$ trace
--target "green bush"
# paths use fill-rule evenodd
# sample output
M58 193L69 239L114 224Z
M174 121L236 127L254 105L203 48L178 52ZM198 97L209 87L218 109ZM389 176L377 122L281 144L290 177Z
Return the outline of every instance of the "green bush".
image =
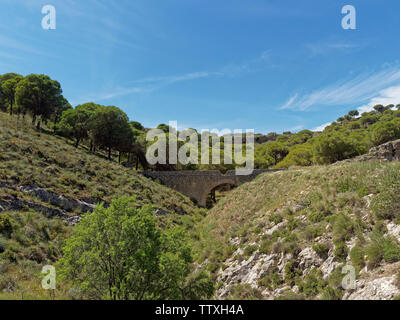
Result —
M232 286L230 291L230 295L227 299L236 300L259 300L263 299L263 297L262 293L258 290L253 288L248 284L237 284L239 285Z
M398 216L398 214L400 211L400 171L396 168L392 166L387 166L382 177L381 182L378 186L378 194L372 198L371 203L371 208L378 219L392 219Z
M301 292L308 297L313 297L319 294L323 289L326 285L326 283L322 278L322 273L319 269L313 268L305 276L303 281L299 281L298 283L299 291Z
M258 245L250 245L246 247L244 251L244 255L247 257L250 257L254 252L258 250Z
M73 234L67 239L63 250L64 256L58 263L58 273L62 279L70 281L89 297L100 299L193 299L210 296L213 291L213 284L204 273L200 273L195 276L191 274L191 265L192 261L191 250L186 234L182 228L173 228L163 231L158 228L150 207L137 208L132 198L123 197L112 201L111 206L107 209L100 205L95 208L94 212L85 214L80 222L75 226ZM139 282L138 279L147 279Z
M333 232L334 240L341 241L349 241L354 233L354 227L352 219L348 216L344 214L339 214L335 217L333 225Z
M278 213L271 213L268 217L269 221L274 223L277 224L281 223L283 220L282 215Z
M325 132L316 138L313 144L314 162L321 164L327 164L346 159L360 154L360 151L357 145L357 142L348 137L345 133L341 132L342 133L336 132Z
M298 269L297 264L296 262L289 262L285 265L284 272L285 279L284 279L287 284L291 286L294 285L296 278L302 274L301 270Z
M329 251L329 247L326 244L322 243L317 243L319 244L314 244L312 247L313 249L320 257L325 258L327 257Z
M386 238L384 242L383 243L383 258L386 262L390 263L394 263L395 262L400 261L400 247L395 239L391 238Z
M341 300L342 298L342 294L339 289L335 289L329 286L327 286L322 292L321 300Z
M343 241L335 241L335 245L334 254L337 259L341 261L345 261L346 258L348 253L348 248L345 242Z
M368 245L367 245L365 249L366 251L368 262L368 268L373 268L377 266L379 264L383 257L383 252L381 247L378 243L374 242L373 242Z
M364 249L356 245L357 246L354 246L350 252L350 256L353 266L359 269L359 270L363 268L365 264L364 261L364 257L365 253Z
M0 215L0 234L1 234L9 238L11 235L13 231L13 228L11 220L9 216L2 214L4 215Z
M280 286L283 282L283 281L280 277L277 266L276 265L274 266L269 268L266 274L262 275L258 281L258 285L264 287L268 288L269 290L273 290Z
M367 245L366 250L367 255L368 259L368 265L372 268L376 266L380 263L383 258L387 263L392 263L400 261L400 246L396 239L392 237L384 237L380 231L376 229L373 232L371 236L371 242Z

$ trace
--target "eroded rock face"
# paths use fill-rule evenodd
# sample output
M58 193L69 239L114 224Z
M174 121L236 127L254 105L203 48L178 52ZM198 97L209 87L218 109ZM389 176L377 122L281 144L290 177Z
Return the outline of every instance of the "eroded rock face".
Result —
M322 258L318 256L318 254L310 247L306 248L299 253L298 258L299 262L299 266L301 269L305 269L315 267L319 267L323 262Z
M247 284L254 288L258 288L257 281L271 266L273 266L278 255L274 254L267 255L265 254L260 254L257 250L248 260L236 261L232 258L226 262L230 265L225 270L221 270L218 277L218 281L224 282L224 286L218 290L217 295L220 299L222 299L229 295L231 287L238 284ZM243 250L239 248L233 256L237 254L242 254Z
M400 290L396 283L396 275L370 280L356 280L356 289L352 292L350 292L344 295L343 300L390 300L400 294Z
M19 190L28 193L32 193L39 199L44 202L47 202L53 205L61 208L67 211L71 211L78 208L82 212L91 212L95 209L95 205L82 201L68 198L61 195L58 195L54 193L33 185L29 185L27 186L22 186L18 187Z
M287 297L297 294L301 297L301 291L298 283L292 283L286 279L287 270L293 270L287 268L288 264L303 280L314 269L319 269L323 280L328 280L334 271L342 272L344 278L346 271L341 269L346 265L351 265L350 255L345 259L339 261L334 254L335 248L332 242L333 240L327 228L327 233L314 239L314 244L324 244L330 249L324 254L318 255L312 246L305 247L297 254L272 251L268 254L261 253L257 250L245 260L243 256L246 251L246 246L237 249L230 258L224 261L224 267L219 270L217 281L223 285L216 291L216 298L223 299L229 297L234 286L239 285L247 285L256 290L265 299L274 299L282 296ZM379 269L365 269L361 270L355 282L355 289L345 289L342 299L347 300L391 300L400 295L400 284L397 274L400 269L400 263L388 263L382 262ZM400 240L400 226L390 221L385 221L388 231L387 235L393 236ZM277 225L271 224L264 234L271 234L270 230L276 230L285 225L286 220ZM345 243L349 252L356 242L356 238L354 237ZM231 244L240 245L242 238L237 237L229 239ZM312 299L322 299L321 293ZM253 246L258 244L254 242L246 245ZM363 236L368 237L367 233Z
M400 160L400 138L399 140L391 141L373 148L369 150L369 156L371 156L378 159L384 159L388 161L399 160Z
M389 235L395 237L399 242L400 240L400 225L397 225L393 223L388 223L386 227L387 227Z

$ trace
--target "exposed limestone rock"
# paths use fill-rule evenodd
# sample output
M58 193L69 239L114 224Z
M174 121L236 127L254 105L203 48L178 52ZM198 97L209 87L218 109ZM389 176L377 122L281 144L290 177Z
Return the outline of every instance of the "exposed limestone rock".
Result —
M276 231L278 231L285 227L287 223L288 222L284 221L275 225L271 228L265 231L264 234L265 235L271 235Z
M228 261L229 265L225 270L221 270L218 277L218 281L221 281L225 285L218 290L217 295L221 299L229 295L232 286L238 284L248 284L254 288L258 288L257 282L260 277L266 272L267 272L270 267L275 264L275 258L278 256L275 254L265 255L267 254L260 254L257 250L249 259L240 261L235 264L232 258ZM243 253L241 249L238 249L234 255Z
M70 217L60 209L47 207L40 204L35 203L11 197L5 197L0 200L0 206L2 209L0 212L6 210L21 210L25 208L29 208L35 210L44 214L49 218L58 217L66 221L68 224L73 225L80 220L80 216L76 216Z
M400 241L400 225L397 225L393 223L388 223L386 227L387 227L388 230L388 234L394 237L398 240Z
M323 262L323 261L313 249L309 247L310 248L306 248L300 252L298 256L299 266L302 269L306 269L314 267L319 267Z
M388 161L399 160L400 160L400 139L398 140L392 141L373 148L369 150L369 156L371 156L377 159L383 159Z
M88 212L86 211L92 212L96 206L83 201L67 198L61 195L58 195L52 192L50 192L42 188L32 185L27 186L22 186L18 187L19 190L28 193L32 193L39 199L44 202L47 202L53 205L61 208L67 211L71 211L78 208L81 212Z
M392 300L395 296L400 295L400 289L395 285L396 278L394 274L393 276L380 278L371 280L356 280L356 288L355 290L344 295L343 300Z
M342 264L336 261L335 262L335 258L332 253L332 255L329 255L329 256L323 263L320 267L321 272L322 270L323 275L323 279L327 279L330 275L337 267L341 265Z

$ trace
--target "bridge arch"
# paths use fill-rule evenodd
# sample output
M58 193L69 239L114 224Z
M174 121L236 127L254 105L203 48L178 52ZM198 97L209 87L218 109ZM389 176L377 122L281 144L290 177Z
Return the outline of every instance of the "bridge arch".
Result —
M249 175L236 175L235 170L229 171L225 174L223 174L219 171L215 170L195 171L159 171L141 172L142 175L148 178L155 179L159 179L164 185L181 193L192 199L196 200L198 205L205 207L208 194L215 188L221 185L228 184L236 187L252 180L262 173L278 171L280 169L256 169Z
M224 179L220 180L208 185L204 191L201 194L198 200L198 204L203 207L205 207L206 206L207 198L211 191L216 188L223 185L229 185L235 187L239 186L238 185L235 180L235 179L230 178L228 179Z

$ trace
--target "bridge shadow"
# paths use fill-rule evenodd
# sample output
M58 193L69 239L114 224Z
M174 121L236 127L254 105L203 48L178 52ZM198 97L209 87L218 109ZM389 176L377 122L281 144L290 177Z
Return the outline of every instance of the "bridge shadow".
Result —
M210 209L216 205L218 201L222 199L232 190L237 187L235 185L228 183L224 183L215 187L208 193L206 201L206 209Z
M244 183L249 182L256 178L259 175L268 172L278 171L277 170L265 169L255 169L250 175L236 175L236 171L234 170L229 171L224 174L216 170L192 171L187 170L179 171L159 171L141 172L141 174L148 178L159 181L166 186L175 190L185 195L194 201L199 207L206 207L207 198L214 189L222 185L238 186ZM212 201L217 200L217 192L211 199Z

